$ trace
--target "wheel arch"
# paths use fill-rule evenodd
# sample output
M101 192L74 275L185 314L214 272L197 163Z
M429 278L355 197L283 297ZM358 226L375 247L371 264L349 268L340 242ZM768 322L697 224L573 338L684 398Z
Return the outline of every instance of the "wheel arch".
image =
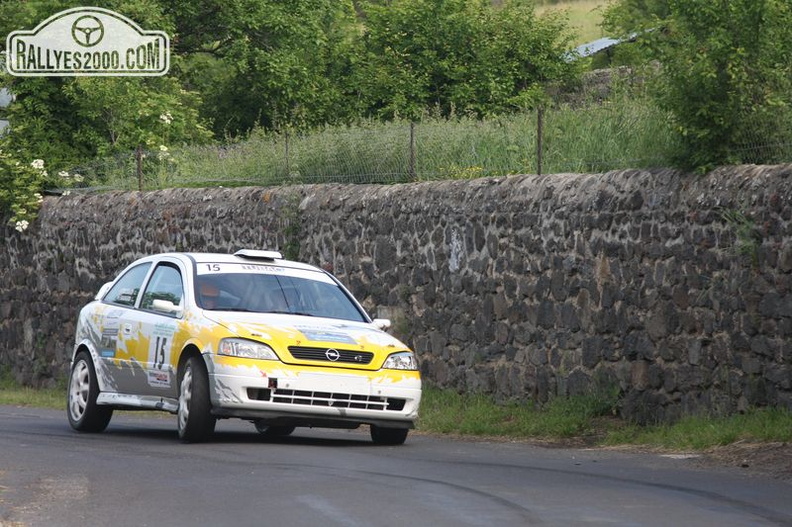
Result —
M199 357L203 362L203 357L201 352L197 346L192 343L188 343L182 350L180 354L177 366L177 375L180 382L184 370L184 366L187 361L190 357Z
M76 344L71 355L69 367L69 373L79 352L86 352L89 356L92 362L98 386L100 392L110 391L110 384L106 376L105 368L100 356L90 341L84 340Z

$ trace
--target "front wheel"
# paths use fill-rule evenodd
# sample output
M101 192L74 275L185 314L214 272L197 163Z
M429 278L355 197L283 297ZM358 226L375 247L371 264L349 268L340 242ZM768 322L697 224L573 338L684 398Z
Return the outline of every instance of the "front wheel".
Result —
M82 432L98 433L106 429L111 419L113 412L112 407L97 405L96 401L99 393L99 389L95 369L90 355L86 351L81 351L76 355L71 368L67 398L67 413L70 424L73 429Z
M405 428L387 428L371 425L370 428L370 432L372 440L375 444L386 445L400 445L404 443L408 435L409 430Z
M185 363L180 376L178 416L178 437L185 442L202 442L208 440L214 432L216 418L211 415L211 405L209 393L208 376L204 362L200 357L189 357Z

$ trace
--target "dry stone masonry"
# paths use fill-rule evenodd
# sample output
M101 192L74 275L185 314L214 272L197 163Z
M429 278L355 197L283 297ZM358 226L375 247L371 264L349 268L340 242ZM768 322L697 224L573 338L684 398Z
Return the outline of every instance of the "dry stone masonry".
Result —
M393 319L393 332L417 349L425 379L437 385L541 403L554 396L581 394L600 389L620 390L622 415L640 422L668 421L690 412L731 413L756 405L792 405L792 165L730 167L701 176L666 170L530 176L393 185L330 185L274 188L196 189L78 195L46 199L38 220L24 234L5 227L0 256L0 362L26 383L46 384L66 374L76 314L106 280L140 255L173 250L230 252L242 247L278 248L333 271L361 299L372 315Z

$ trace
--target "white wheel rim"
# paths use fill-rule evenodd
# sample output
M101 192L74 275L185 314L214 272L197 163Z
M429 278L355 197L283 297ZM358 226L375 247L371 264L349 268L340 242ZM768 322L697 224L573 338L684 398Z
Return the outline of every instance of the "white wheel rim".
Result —
M180 387L180 392L178 412L178 422L180 431L184 431L186 428L189 415L192 392L192 371L191 367L187 366Z
M69 408L71 416L75 421L79 421L84 415L88 402L90 390L90 373L88 365L84 360L80 360L74 367L72 372L69 393Z

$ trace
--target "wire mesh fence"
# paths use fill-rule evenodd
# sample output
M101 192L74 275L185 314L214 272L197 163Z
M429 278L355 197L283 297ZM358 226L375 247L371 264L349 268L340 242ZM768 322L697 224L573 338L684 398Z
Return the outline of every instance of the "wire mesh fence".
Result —
M90 189L147 190L172 187L233 186L253 185L260 186L317 183L393 183L442 179L459 179L516 174L580 172L602 172L615 169L673 166L673 160L680 147L678 136L672 131L669 116L645 101L622 100L574 108L570 107L526 112L505 117L482 120L465 117L450 119L428 119L418 122L400 121L387 123L369 122L350 127L331 127L305 134L255 132L244 141L223 145L187 146L181 148L142 150L93 161L72 169L82 180L78 188ZM746 130L744 150L737 152L744 162L792 162L792 136L786 123L764 123L760 134Z

